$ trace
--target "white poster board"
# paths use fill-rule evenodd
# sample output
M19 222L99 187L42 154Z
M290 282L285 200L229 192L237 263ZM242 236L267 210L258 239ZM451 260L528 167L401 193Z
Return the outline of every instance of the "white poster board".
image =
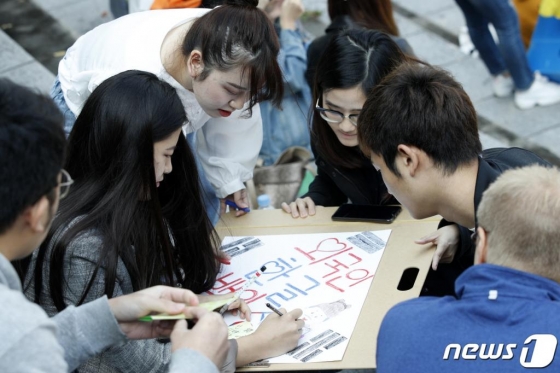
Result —
M255 330L262 320L272 311L266 307L266 302L289 311L295 308L303 308L306 325L297 348L281 356L269 359L269 363L296 363L338 361L342 359L389 237L392 230L377 231L263 236L255 237L228 237L224 239L222 250L232 257L231 264L223 267L215 285L209 293L222 294L237 291L264 265L267 269L241 296L250 307L252 312L251 322ZM230 326L240 323L240 319L231 315L226 315L226 322Z

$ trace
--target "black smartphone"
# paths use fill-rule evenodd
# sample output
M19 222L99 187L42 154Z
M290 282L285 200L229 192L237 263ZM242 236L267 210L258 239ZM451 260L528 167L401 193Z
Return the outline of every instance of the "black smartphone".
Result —
M332 216L332 220L339 221L363 221L389 224L394 221L402 209L400 206L365 205L350 204L342 204Z

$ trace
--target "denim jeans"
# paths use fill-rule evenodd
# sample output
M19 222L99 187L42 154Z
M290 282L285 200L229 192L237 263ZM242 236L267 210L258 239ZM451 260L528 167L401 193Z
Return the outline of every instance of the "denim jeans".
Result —
M76 116L74 114L69 108L66 103L61 87L60 82L57 75L50 92L51 97L62 113L64 117L64 130L67 138L76 120Z
M311 151L310 144L310 136L307 117L310 109L312 99L310 89L305 80L304 76L307 66L307 60L304 37L300 31L280 30L280 39L281 47L278 59L285 80L285 92L282 103L282 111L276 108L268 101L260 102L261 115L263 126L263 141L259 156L264 161L263 166L270 166L276 161L283 151L292 146L302 146Z
M112 14L115 19L123 16L128 14L129 12L128 0L110 0L110 9Z
M205 172L199 159L196 150L195 137L196 139L196 132L187 134L187 139L195 157L199 176L201 185L201 189L204 205L209 218L214 227L218 221L219 217L220 202L218 198L215 193L215 189L208 180L205 175Z
M472 41L489 71L494 76L507 71L511 74L516 88L520 90L528 89L534 81L534 75L529 67L521 37L517 13L510 0L455 0L464 14ZM496 30L499 41L499 48L494 41L488 27L490 22Z
M204 203L208 216L214 226L216 224L219 218L219 211L220 205L214 189L206 177L196 151L195 141L195 133L191 133L187 135L187 139L195 157L203 195ZM67 137L69 135L76 120L76 117L68 107L62 92L59 79L57 77L51 90L51 96L63 114L65 119L64 128Z

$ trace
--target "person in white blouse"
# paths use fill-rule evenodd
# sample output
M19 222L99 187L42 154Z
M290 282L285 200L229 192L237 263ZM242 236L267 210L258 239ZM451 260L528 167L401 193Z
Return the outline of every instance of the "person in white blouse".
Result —
M248 199L243 182L251 178L262 142L262 124L258 102L268 100L279 106L283 95L282 75L277 63L279 45L273 26L263 12L257 8L258 0L226 0L225 5L211 10L194 8L150 11L131 14L99 26L78 39L60 62L58 73L51 95L65 115L65 129L68 134L87 97L105 79L123 71L134 69L153 73L176 88L187 114L188 121L183 128L202 167L201 177L203 184L208 180L213 188L206 187L207 207L214 223L218 216L218 196L221 200L221 211L225 209L224 198L232 200L241 208L248 207ZM242 215L243 211L239 210L235 214Z

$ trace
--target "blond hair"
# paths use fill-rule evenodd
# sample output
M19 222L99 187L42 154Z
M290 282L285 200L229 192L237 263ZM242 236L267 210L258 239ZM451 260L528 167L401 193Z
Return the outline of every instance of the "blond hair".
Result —
M556 168L547 168L540 166L531 166L505 172L485 191L477 213L479 226L488 232L488 245L487 262L528 271L560 282L560 171Z

